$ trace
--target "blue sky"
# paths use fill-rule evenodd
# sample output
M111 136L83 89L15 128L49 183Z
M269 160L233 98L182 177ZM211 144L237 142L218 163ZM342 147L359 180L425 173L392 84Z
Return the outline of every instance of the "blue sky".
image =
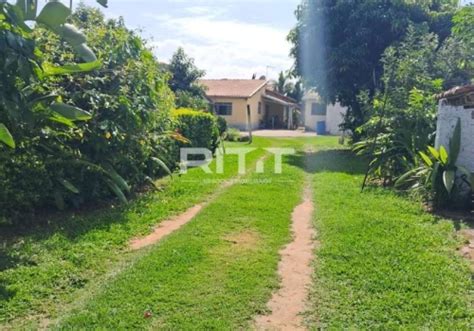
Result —
M127 25L132 28L139 28L143 30L142 35L148 39L160 61L168 61L178 47L182 46L189 55L195 58L196 64L206 71L208 78L251 78L252 74L263 75L267 73L271 77L275 77L279 71L290 69L292 62L288 55L290 46L286 39L288 32L296 23L294 12L300 0L109 0L109 9L103 9L107 17L123 16ZM85 0L86 4L96 6L95 0Z
M254 72L260 75L268 74L269 78L275 78L279 71L289 69L293 61L288 57L290 46L286 39L288 32L296 23L294 12L300 0L109 0L109 8L103 10L107 17L123 16L127 25L131 28L138 28L142 30L142 35L148 39L159 60L167 62L178 47L182 46L189 55L195 58L196 64L206 71L207 78L250 78ZM83 0L87 5L98 6L95 0ZM465 4L474 0L463 0Z

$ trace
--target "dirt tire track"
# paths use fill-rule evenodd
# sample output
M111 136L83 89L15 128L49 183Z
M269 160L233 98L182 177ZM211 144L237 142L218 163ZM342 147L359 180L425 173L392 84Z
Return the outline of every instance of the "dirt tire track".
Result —
M223 182L214 194L209 197L203 202L195 205L184 212L169 219L161 222L155 227L154 231L145 237L133 238L129 243L129 249L133 251L141 249L158 243L160 240L176 231L194 219L200 212L204 208L213 201L217 199L222 193L240 181L245 176L253 172L249 171L245 174L240 174L234 178L223 181ZM264 155L255 162L255 165L268 158L268 155Z
M314 210L314 205L312 197L311 175L307 175L303 193L303 202L294 209L291 217L292 225L293 240L280 253L281 259L278 268L278 272L281 286L279 290L274 293L267 306L271 313L267 315L258 316L255 320L255 328L258 330L306 330L303 324L303 319L302 314L306 309L306 304L310 291L310 286L312 282L314 250L316 249L315 232L312 221ZM306 157L304 166L308 167L308 160ZM312 150L306 150L306 154L312 153Z
M203 206L202 204L197 204L178 216L162 222L158 225L152 233L145 237L141 238L133 239L130 243L130 250L138 250L143 248L154 244L159 241L164 237L172 233L180 228L189 222L202 210Z

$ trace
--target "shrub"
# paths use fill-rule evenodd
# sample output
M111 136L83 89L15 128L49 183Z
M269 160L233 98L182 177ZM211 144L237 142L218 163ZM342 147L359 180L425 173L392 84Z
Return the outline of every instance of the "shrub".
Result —
M469 73L464 66L470 55L463 44L451 37L441 42L436 34L429 32L425 26L410 26L404 40L386 49L382 61L384 65L384 73L382 77L383 89L372 95L368 92L359 94L359 102L366 117L366 122L357 129L357 134L364 139L354 146L355 150L371 159L369 171L370 178L380 181L387 185L392 185L397 178L417 165L419 152L425 151L427 145L433 145L435 136L437 107L438 102L434 96L444 89L448 89L454 85L466 83Z
M407 187L412 191L426 200L432 202L434 208L455 207L467 207L467 195L466 184L471 190L473 178L469 171L461 166L457 165L458 158L461 148L461 123L459 118L449 145L449 153L443 145L439 149L429 146L427 152L420 152L420 165L402 176L397 180L396 185L399 188Z
M216 116L209 113L185 108L182 108L172 111L173 116L176 121L176 125L178 132L190 141L186 146L187 147L206 148L210 150L214 153L217 148L219 140L219 130ZM184 146L184 144L180 142L180 146Z
M8 87L17 90L28 88L29 96L36 98L44 95L87 111L87 121L73 121L51 114L47 117L34 120L19 118L15 122L6 120L7 108L0 106L0 121L11 127L17 146L13 150L0 145L0 217L8 217L19 212L33 211L39 208L54 206L61 208L80 205L85 202L108 198L114 195L125 201L125 194L167 170L164 164L172 165L176 162L174 150L176 144L167 133L174 129L170 111L173 107L174 96L168 86L168 75L162 71L158 62L147 47L144 40L126 28L122 20L106 21L100 11L81 6L69 20L83 30L90 46L102 61L102 68L90 73L45 77L38 79L21 79L19 70L13 79L18 85ZM38 63L54 63L60 65L75 64L77 56L71 47L48 30L35 28L35 43L28 41L31 58L33 49ZM43 105L37 104L31 113L48 112ZM17 105L27 110L29 100L23 100ZM0 48L0 59L11 51Z
M226 132L228 128L228 126L227 122L223 117L219 116L217 118L217 123L219 131L219 135L222 137Z
M226 133L226 140L234 142L242 140L241 139L241 137L240 130L233 128L229 128Z
M369 173L371 178L382 181L386 185L392 185L397 178L413 167L416 161L416 154L434 142L434 133L436 129L436 119L437 103L434 95L441 91L443 82L435 66L439 44L437 36L428 32L423 28L409 27L407 36L402 42L387 49L382 60L384 67L383 81L385 90L377 92L372 98L368 92L360 94L359 101L368 118L364 125L358 128L358 135L367 137L353 146L360 155L366 155L371 159Z

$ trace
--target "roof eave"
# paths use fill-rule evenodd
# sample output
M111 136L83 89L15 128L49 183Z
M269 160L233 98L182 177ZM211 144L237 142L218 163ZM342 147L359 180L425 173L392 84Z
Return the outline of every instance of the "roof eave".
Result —
M221 98L238 99L245 99L250 98L247 96L243 96L245 95L240 96L232 95L208 95L209 98Z
M286 106L298 106L298 104L286 101L270 95L264 95L263 98L279 104Z
M250 98L252 97L257 93L263 88L267 86L268 82L267 80L264 80L260 86L247 97Z
M474 93L474 85L466 85L464 86L458 86L451 89L440 94L436 95L437 100L444 99L451 99L461 97L461 96Z

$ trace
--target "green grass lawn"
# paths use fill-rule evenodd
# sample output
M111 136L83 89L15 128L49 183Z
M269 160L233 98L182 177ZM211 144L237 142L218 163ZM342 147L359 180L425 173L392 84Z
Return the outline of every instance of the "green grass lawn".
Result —
M60 320L58 327L63 329L86 328L98 328L203 329L232 329L247 328L253 316L264 310L272 291L279 284L275 270L279 259L278 250L290 240L289 224L292 211L301 199L303 172L295 166L286 166L282 175L270 177L266 174L254 174L246 178L247 182L236 184L201 212L191 223L153 247L132 266L111 281L96 293L90 293L90 297ZM146 320L143 313L148 310L154 315ZM269 160L268 167L273 167Z
M79 294L99 287L111 277L129 267L141 253L127 254L127 244L131 238L149 233L159 222L183 211L212 195L220 185L219 181L237 176L237 155L225 157L225 173L221 175L206 175L199 169L193 169L186 175L158 181L163 187L162 191L149 193L135 199L129 205L106 208L96 211L53 215L47 221L47 225L35 226L26 226L21 229L13 229L4 226L0 228L0 325L20 328L27 327L35 328L37 322L43 319L55 318L63 309L65 305L78 301ZM309 138L299 142L295 139L276 140L256 138L252 147L287 146L309 142ZM264 154L264 150L258 150L247 155L249 169ZM318 146L337 145L337 140L332 138L321 138L312 142ZM247 147L247 144L226 143L226 147Z
M277 267L279 250L290 240L290 214L300 201L305 176L310 175L313 181L316 207L315 223L320 243L315 264L314 282L307 314L308 325L315 329L468 329L472 327L470 271L455 250L458 244L452 223L438 220L422 211L419 203L380 189L372 189L360 194L364 164L337 144L337 137L275 139L256 138L253 147L295 147L299 153L285 158L284 173L279 175L251 173L213 199L195 219L157 244L137 252L127 251L127 244L131 238L151 232L156 224L215 194L220 180L237 176L236 156L225 158L225 174L208 176L198 168L183 176L162 180L163 191L145 194L126 206L105 209L80 215L64 214L55 216L48 225L21 230L0 229L0 329L7 327L15 329L36 328L48 320L50 328L71 329L248 329L254 316L263 312L272 293L278 286ZM264 153L263 149L249 154L249 169ZM309 147L313 152L307 156L302 150ZM266 163L266 170L271 168L271 157Z
M20 325L25 322L32 323L43 316L54 316L61 310L64 303L75 300L77 291L95 282L96 278L114 268L125 258L123 252L132 237L149 233L160 221L185 210L214 193L220 181L237 176L237 156L225 157L224 175L207 175L200 169L193 169L186 175L158 181L163 187L161 192L148 193L136 199L128 205L107 208L93 212L77 214L59 214L50 217L46 226L28 226L22 229L0 228L0 324L9 322L13 325ZM264 150L258 150L247 155L249 167L264 154ZM245 147L245 144L228 143L227 146ZM269 141L263 140L257 144L262 147L268 145Z
M315 329L414 329L427 329L465 330L474 328L472 309L470 305L469 291L471 287L471 275L465 262L455 252L457 245L453 223L436 219L423 211L419 203L398 196L387 190L371 189L361 194L360 187L363 178L364 164L345 151L323 151L312 155L310 171L314 174L315 201L317 210L315 222L321 247L317 251L317 261L315 268L313 293L311 299L312 306L308 314L309 325Z

